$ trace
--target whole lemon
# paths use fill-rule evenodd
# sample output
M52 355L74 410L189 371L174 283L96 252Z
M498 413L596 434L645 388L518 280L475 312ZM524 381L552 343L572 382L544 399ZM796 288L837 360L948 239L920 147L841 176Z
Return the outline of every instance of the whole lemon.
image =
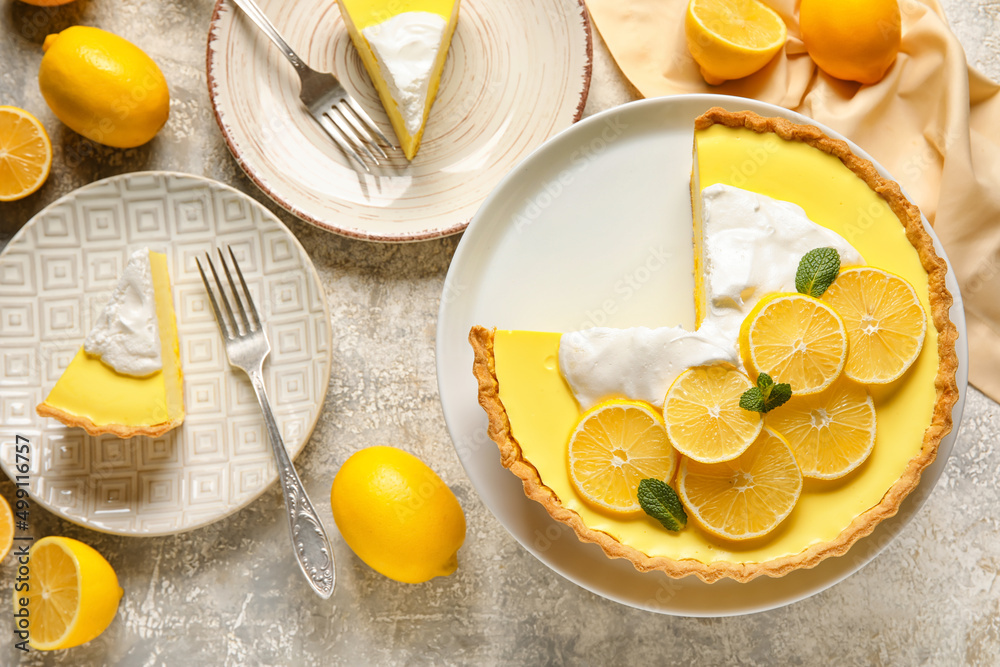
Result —
M898 0L801 0L800 11L801 36L810 56L822 70L834 77L872 85L881 80L896 58L901 44L901 16Z
M139 48L121 37L97 28L81 26L73 26L59 33L47 35L43 46L44 54L39 71L39 86L43 96L55 115L70 128L95 142L118 148L128 148L141 145L151 140L167 120L169 113L169 92L165 78L155 62Z
M433 470L412 454L393 447L375 446L355 452L341 467L332 483L331 500L334 519L344 540L359 558L375 570L389 578L406 583L420 583L437 576L449 576L457 567L457 551L464 541L466 525L463 512L455 496Z

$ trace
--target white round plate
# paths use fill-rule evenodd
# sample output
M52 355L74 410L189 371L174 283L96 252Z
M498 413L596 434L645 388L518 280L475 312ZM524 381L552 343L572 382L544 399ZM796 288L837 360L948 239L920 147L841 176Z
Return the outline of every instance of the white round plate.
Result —
M390 165L367 174L357 170L306 111L298 99L300 83L292 67L269 41L231 2L218 1L212 18L207 57L209 91L220 128L236 160L251 179L279 205L306 221L342 235L370 240L399 242L428 239L460 232L502 176L543 142L580 118L587 97L591 72L591 23L581 0L464 0L439 89L418 154L409 164L398 150ZM390 138L394 137L382 106L349 36L335 0L259 0L262 9L293 48L315 69L334 73Z
M679 257L690 272L691 240L690 177L694 119L713 105L816 124L801 115L756 101L725 96L699 95L650 99L625 105L586 119L548 142L509 174L484 203L460 243L445 282L437 333L437 370L444 415L460 459L482 499L511 534L536 557L569 580L604 597L641 609L684 616L722 616L762 611L794 602L831 586L868 563L896 535L928 496L953 446L962 411L967 380L967 343L962 303L953 273L949 269L948 286L956 300L950 314L960 333L958 344L960 401L953 410L954 428L941 444L936 461L924 472L922 482L892 519L882 522L872 535L856 543L844 557L827 559L811 570L799 570L779 579L760 577L744 585L728 579L709 585L692 576L676 581L659 572L639 573L628 561L607 559L597 545L581 543L570 529L550 518L543 507L525 497L520 480L501 466L498 450L486 434L487 419L478 403L468 336L471 325L546 331L566 331L597 325L617 327L674 325L682 312L694 320L690 290L672 289L669 257ZM870 157L852 144L857 155ZM946 255L935 237L938 254Z
M265 381L287 450L293 458L302 450L314 427L326 393L331 365L331 330L324 292L307 253L287 228L258 202L227 186L201 177L165 172L142 172L113 177L80 188L43 209L20 230L0 254L0 465L12 480L24 480L34 501L68 520L99 531L127 535L167 535L203 526L245 507L278 478L261 412L246 374L229 367L220 335L194 259L228 245L233 249L264 322L272 350L265 367ZM130 254L143 246L167 255L177 322L187 415L183 425L158 438L94 436L34 413L77 351L112 290ZM22 478L15 449L19 436L30 441L29 470Z

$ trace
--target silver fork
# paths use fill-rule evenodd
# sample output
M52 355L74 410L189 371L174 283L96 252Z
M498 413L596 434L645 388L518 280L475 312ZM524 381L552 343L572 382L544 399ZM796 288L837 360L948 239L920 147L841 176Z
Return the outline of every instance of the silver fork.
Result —
M263 380L262 366L271 349L248 287L231 248L227 248L247 302L245 307L221 248L218 253L240 317L236 317L210 254L206 253L206 259L218 292L217 297L199 259L196 262L225 342L227 356L231 365L242 370L248 375L262 410L276 462L286 507L292 541L298 563L314 591L326 600L332 594L335 581L334 557L330 541L286 450L270 406ZM224 311L220 310L219 301L224 305Z
M314 119L320 124L346 155L358 162L367 172L371 170L358 151L362 152L376 165L380 164L371 148L385 159L389 158L378 142L379 139L392 149L396 148L384 135L378 127L333 74L317 72L305 64L282 37L254 0L233 0L243 11L271 40L294 67L301 80L300 99Z

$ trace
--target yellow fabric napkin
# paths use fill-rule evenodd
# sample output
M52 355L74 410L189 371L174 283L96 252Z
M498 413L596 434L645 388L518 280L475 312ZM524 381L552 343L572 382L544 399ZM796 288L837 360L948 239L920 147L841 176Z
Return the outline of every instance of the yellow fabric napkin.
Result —
M856 142L892 173L930 221L941 238L959 281L966 311L970 356L969 381L993 399L1000 402L1000 94L1000 87L967 65L963 48L949 27L937 0L900 0L903 33L900 55L884 79L871 87L837 80L821 72L810 59L799 36L795 0L764 0L783 17L789 29L786 47L764 69L747 78L712 87L704 82L686 47L683 22L688 0L585 0L591 16L623 73L645 97L690 93L728 94L753 98L792 109L829 126Z

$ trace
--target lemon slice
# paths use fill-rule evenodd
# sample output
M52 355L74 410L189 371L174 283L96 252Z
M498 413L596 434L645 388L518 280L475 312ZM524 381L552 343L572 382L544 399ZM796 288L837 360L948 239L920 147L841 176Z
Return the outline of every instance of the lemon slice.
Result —
M38 119L27 111L11 106L0 106L0 201L11 201L23 198L37 191L49 176L52 160L52 149L50 140L44 128Z
M29 645L39 650L65 649L85 643L101 634L114 619L123 590L119 587L117 576L108 562L93 548L74 539L63 537L45 537L36 542L29 551L30 570L27 590L14 593L15 612L20 611L23 601L27 601Z
M793 509L800 495L803 482L799 468L787 442L781 435L766 428L745 452L732 461L710 464L684 459L680 467L678 487L685 508L705 530L715 535L732 540L750 539L767 534L782 522Z
M741 355L752 378L759 373L767 373L776 382L790 383L793 395L805 395L817 393L829 387L843 370L848 352L847 334L844 322L831 306L817 299L801 294L773 294L761 299L745 319L741 327L739 339Z
M780 16L773 10L757 0L691 0L688 6L685 21L685 31L689 50L701 69L701 73L708 84L719 84L726 80L745 77L763 68L784 45L787 37L787 28Z
M845 376L864 384L885 384L898 379L915 361L922 347L926 331L926 314L912 285L904 279L881 269L865 267L843 270L822 298L836 310L845 323L849 344L849 352L844 370Z
M599 404L585 413L570 436L568 454L570 477L577 492L590 503L612 512L626 514L641 511L637 496L639 482L645 478L655 478L668 483L672 479L677 465L677 455L669 441L663 419L651 405L637 401L614 399Z
M745 374L725 363L711 366L690 368L679 375L668 390L664 404L664 417L670 442L681 454L704 463L713 463L733 459L745 451L758 436L762 427L761 413L744 410L739 404L741 395L753 386Z
M766 426L782 434L788 441L804 477L823 479L834 479L842 477L858 467L870 454L874 445L876 433L876 414L873 401L867 389L845 378L841 378L827 390L817 395L793 397L786 403L768 413L765 418Z

